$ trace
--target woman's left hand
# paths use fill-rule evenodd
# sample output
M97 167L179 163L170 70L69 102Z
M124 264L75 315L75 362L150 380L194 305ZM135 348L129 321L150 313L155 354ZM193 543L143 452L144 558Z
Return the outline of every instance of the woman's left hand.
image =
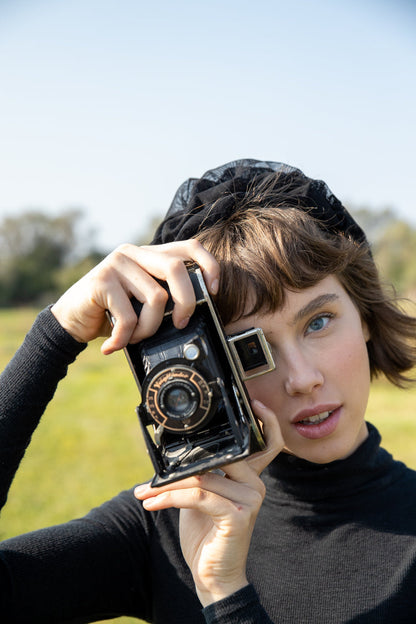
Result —
M224 598L247 585L246 562L254 525L265 495L265 487L259 476L264 469L282 449L284 445L277 419L273 412L257 401L253 401L253 410L262 423L266 444L266 449L238 462L222 467L223 475L212 472L190 478L158 488L152 488L146 484L135 489L135 496L143 501L145 509L153 511L174 507L181 509L180 520L180 539L184 557L192 573L198 595L203 606Z

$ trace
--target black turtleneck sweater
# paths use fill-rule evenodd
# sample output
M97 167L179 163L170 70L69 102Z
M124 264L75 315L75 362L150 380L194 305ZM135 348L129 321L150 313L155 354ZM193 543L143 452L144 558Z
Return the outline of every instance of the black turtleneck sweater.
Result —
M178 536L178 511L146 512L129 489L91 512L84 518L5 541L0 547L0 621L8 623L78 623L125 615L165 624L304 624L376 623L395 624L416 622L416 475L378 446L381 438L375 428L369 425L370 436L350 458L320 466L282 453L263 474L268 492L256 523L248 560L249 586L233 595L202 610L195 594L192 578L182 556ZM82 347L63 331L49 311L44 311L38 318L23 345L0 378L0 496L3 504L15 471L39 419L61 378Z

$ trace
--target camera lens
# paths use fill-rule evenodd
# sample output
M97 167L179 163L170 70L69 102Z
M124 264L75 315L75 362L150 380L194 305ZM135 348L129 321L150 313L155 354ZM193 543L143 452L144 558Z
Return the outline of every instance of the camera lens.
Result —
M198 398L191 385L181 381L174 381L170 384L169 384L160 392L159 403L162 410L167 416L174 418L187 418L193 414L198 406Z
M169 366L164 362L145 378L142 391L144 403L151 418L165 429L178 434L196 429L205 423L212 416L211 407L213 394L209 385L200 372L193 368L183 365L181 360L177 363L171 360Z

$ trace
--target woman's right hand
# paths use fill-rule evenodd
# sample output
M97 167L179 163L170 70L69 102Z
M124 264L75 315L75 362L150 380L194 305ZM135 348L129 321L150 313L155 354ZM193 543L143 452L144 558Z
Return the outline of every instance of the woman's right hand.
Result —
M180 509L180 539L182 552L192 574L198 596L203 606L223 599L247 585L246 563L254 526L266 492L264 484L260 477L261 473L284 447L284 442L276 415L257 400L252 402L253 410L261 422L267 448L242 460L222 467L222 476L216 471L194 476L159 487L151 487L150 482L134 488L136 498L143 501L143 507L151 512L174 507Z
M88 342L99 336L111 336L102 344L102 353L108 354L124 347L129 343L136 343L156 332L162 320L168 296L166 291L154 278L160 279L167 282L174 304L172 316L174 325L179 329L183 329L187 324L195 308L195 295L184 261L195 261L201 268L207 288L213 296L218 291L219 266L214 257L195 239L159 245L138 247L130 244L121 245L61 296L51 309L60 324L79 342ZM143 304L139 320L130 301L133 296ZM105 313L109 310L114 320L114 325L112 329Z

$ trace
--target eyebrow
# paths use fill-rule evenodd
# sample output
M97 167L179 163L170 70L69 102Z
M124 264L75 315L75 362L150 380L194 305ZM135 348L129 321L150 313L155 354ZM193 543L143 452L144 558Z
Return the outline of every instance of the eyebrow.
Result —
M309 302L303 307L297 311L293 319L293 324L295 324L299 321L308 316L309 316L326 304L331 303L338 300L339 296L334 293L328 293L326 294L320 295L315 298Z

